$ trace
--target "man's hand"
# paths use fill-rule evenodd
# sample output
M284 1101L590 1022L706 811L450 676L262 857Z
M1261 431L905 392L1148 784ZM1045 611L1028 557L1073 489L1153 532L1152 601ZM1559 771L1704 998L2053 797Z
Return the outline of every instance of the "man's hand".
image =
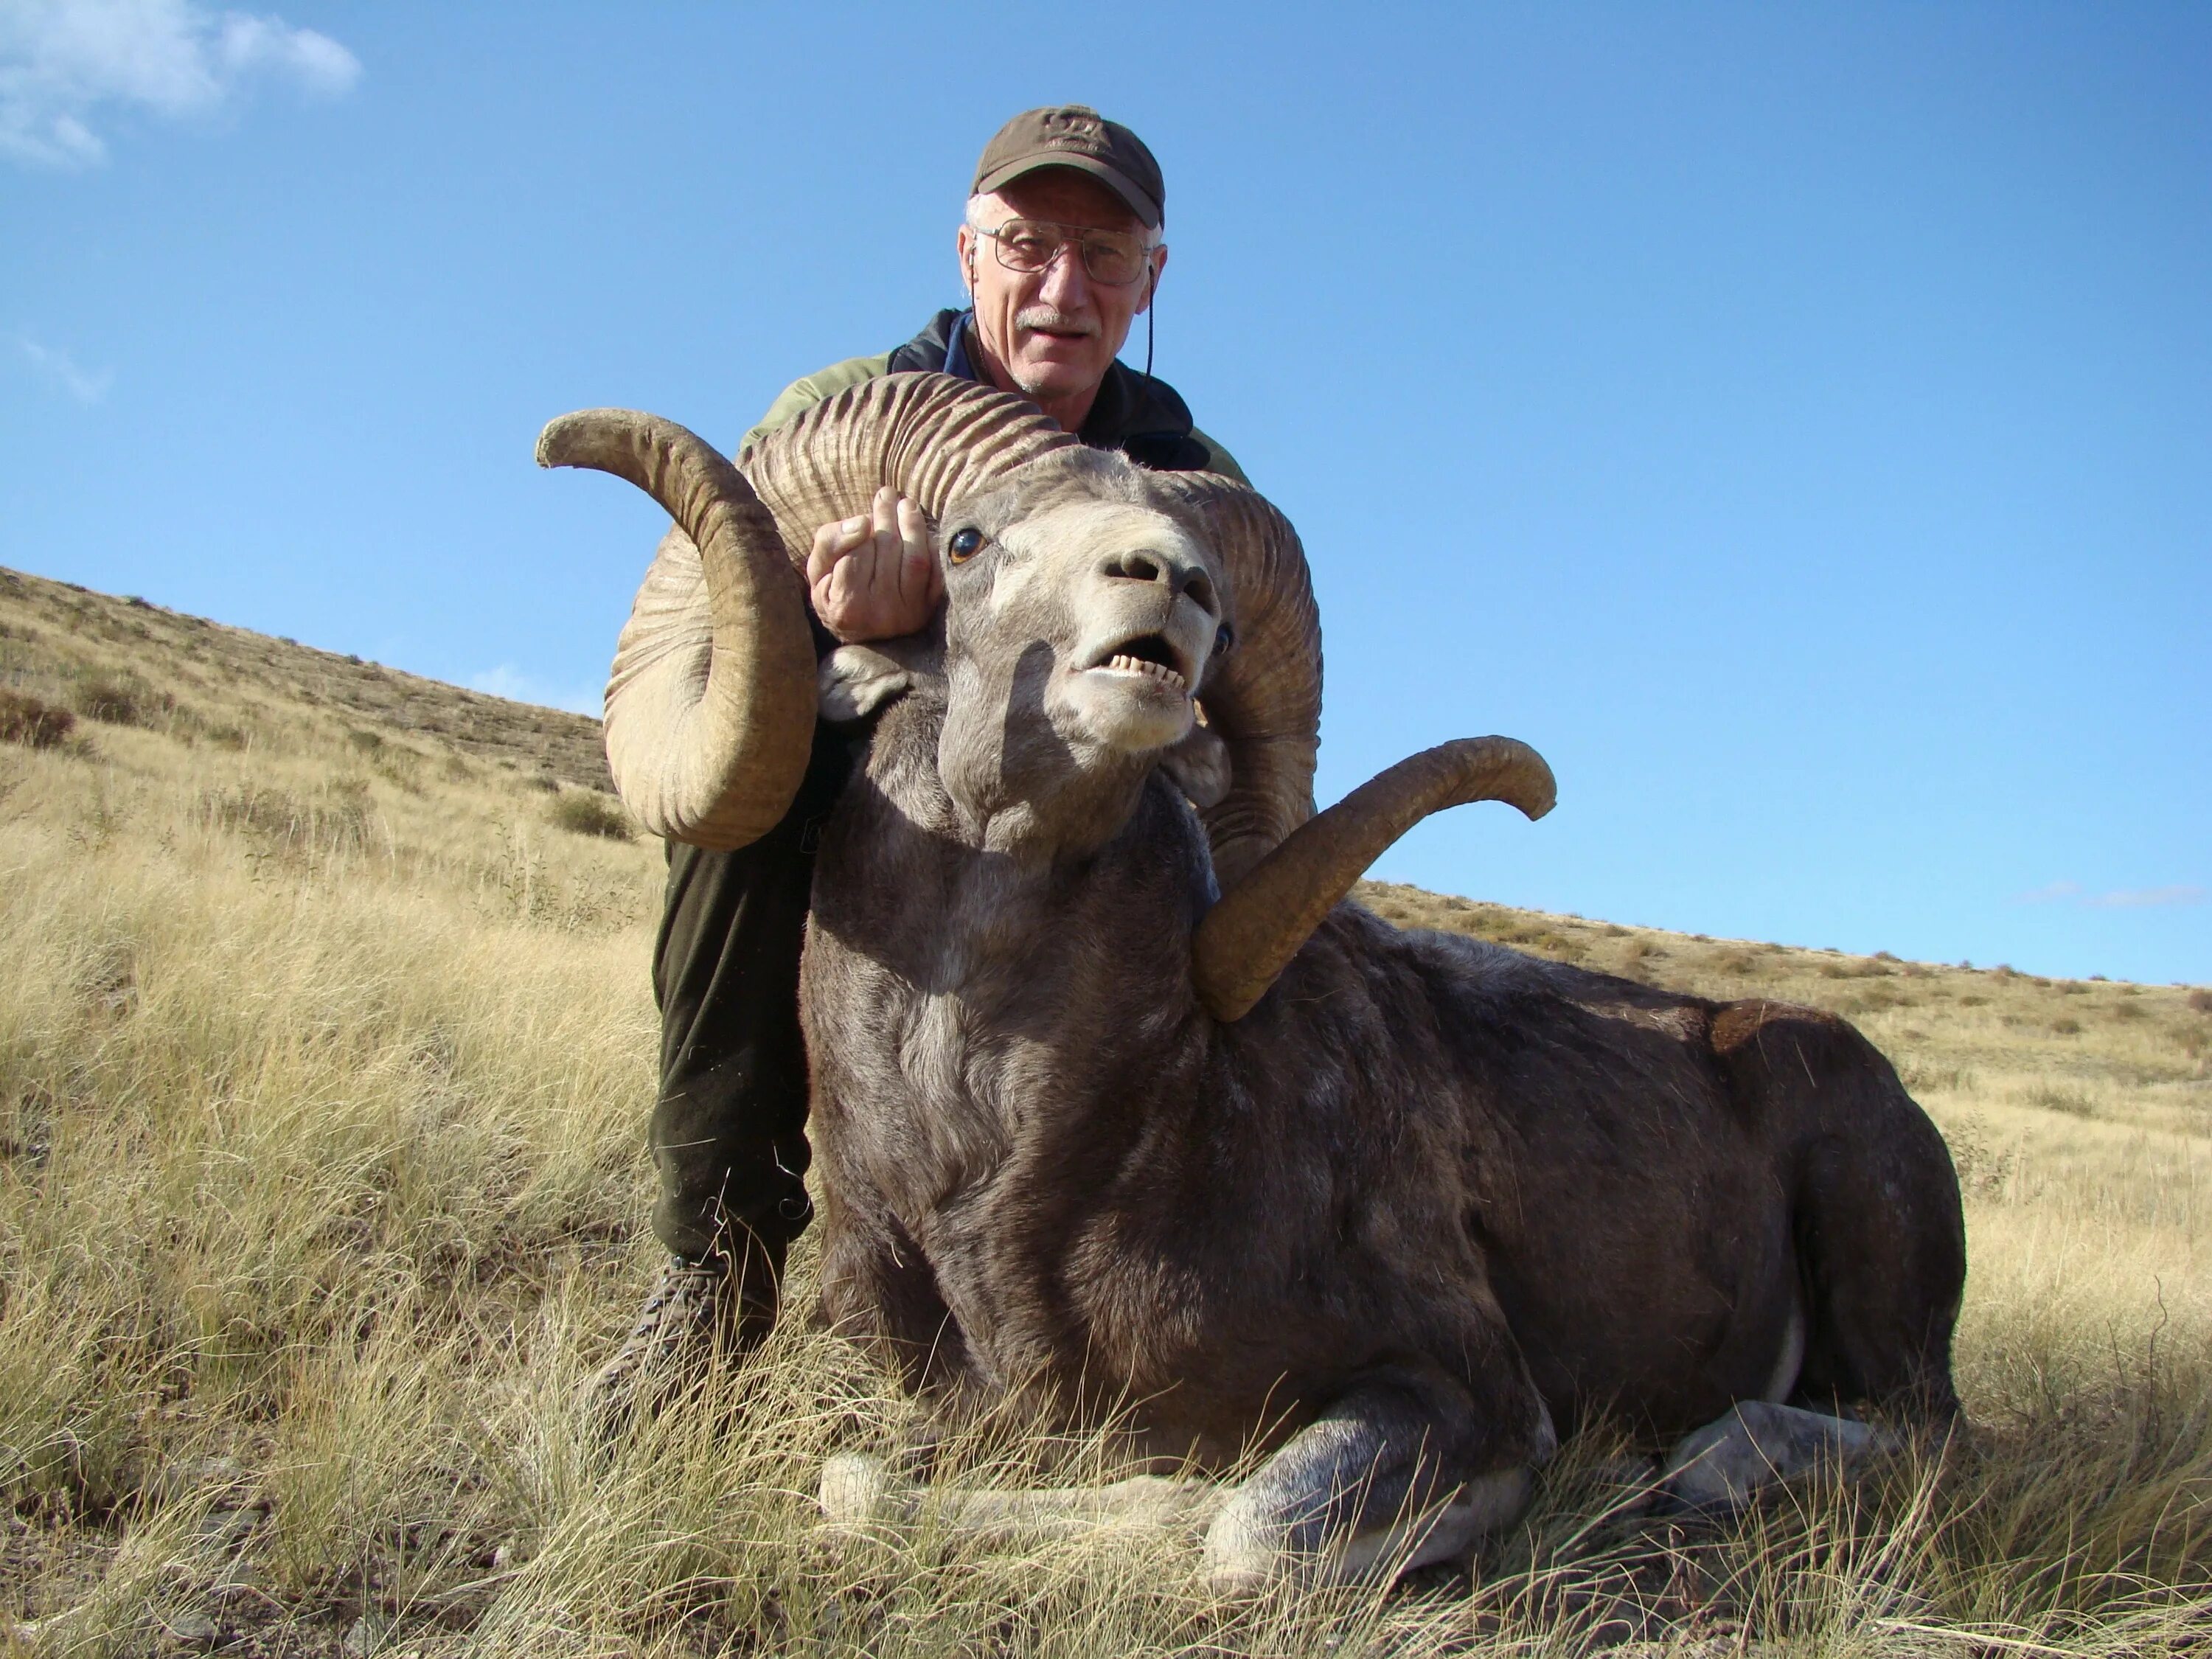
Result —
M806 577L817 617L840 642L855 644L915 633L927 625L943 594L941 574L930 550L923 515L915 503L886 486L876 493L872 513L823 525L816 531L807 562Z

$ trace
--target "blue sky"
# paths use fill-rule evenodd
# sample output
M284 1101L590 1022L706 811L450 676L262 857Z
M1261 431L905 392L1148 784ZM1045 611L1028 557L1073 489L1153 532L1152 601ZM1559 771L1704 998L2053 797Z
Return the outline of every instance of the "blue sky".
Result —
M658 526L649 503L605 479L537 472L531 441L548 416L591 404L647 406L731 444L787 380L831 360L895 345L957 293L950 243L975 154L1002 118L1030 104L1083 99L1136 127L1164 164L1173 258L1158 311L1158 368L1304 532L1327 631L1326 800L1413 748L1493 729L1535 742L1561 776L1561 808L1534 827L1496 807L1453 812L1416 830L1376 873L1498 901L1713 933L2079 975L2212 981L2212 10L2199 4L1218 8L315 5L245 14L174 0L0 0L0 562L511 695L588 707Z

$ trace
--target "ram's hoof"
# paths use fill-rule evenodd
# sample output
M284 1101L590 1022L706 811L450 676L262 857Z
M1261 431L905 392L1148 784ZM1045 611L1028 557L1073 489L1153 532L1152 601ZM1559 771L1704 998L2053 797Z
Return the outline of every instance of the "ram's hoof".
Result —
M1222 1599L1249 1599L1285 1578L1316 1584L1382 1583L1419 1568L1470 1557L1482 1536L1505 1524L1525 1507L1531 1482L1528 1472L1516 1470L1474 1480L1419 1514L1325 1540L1317 1547L1300 1550L1291 1542L1291 1534L1257 1504L1232 1497L1213 1518L1204 1540L1208 1588Z
M1901 1443L1894 1435L1861 1422L1764 1401L1744 1401L1715 1422L1683 1437L1666 1462L1660 1488L1665 1498L1680 1509L1722 1512L1738 1508L1763 1489L1817 1470L1838 1471L1896 1449Z
M904 1483L893 1481L882 1458L861 1454L834 1455L824 1462L817 1499L827 1523L834 1528L857 1531L907 1518L910 1495Z

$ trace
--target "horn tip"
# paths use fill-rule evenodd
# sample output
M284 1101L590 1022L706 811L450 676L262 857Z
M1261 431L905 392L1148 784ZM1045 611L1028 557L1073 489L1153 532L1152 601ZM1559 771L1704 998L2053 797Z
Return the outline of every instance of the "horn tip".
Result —
M660 423L638 411L617 408L593 408L571 411L547 422L538 436L534 453L537 465L542 467L592 467L606 470L593 456L627 438L635 441Z
M534 449L535 462L539 467L550 468L574 465L570 455L585 412L562 415L545 423L538 436Z
M1516 794L1507 799L1533 823L1548 815L1557 805L1557 780L1548 763L1534 748L1517 739L1500 739L1513 759L1515 769L1521 773L1521 787Z

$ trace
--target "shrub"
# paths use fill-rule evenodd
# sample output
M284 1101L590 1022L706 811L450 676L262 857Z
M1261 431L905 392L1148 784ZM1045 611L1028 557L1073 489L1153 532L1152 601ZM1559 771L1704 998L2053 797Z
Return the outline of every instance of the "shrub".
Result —
M620 802L595 790L578 789L562 793L550 805L549 815L555 824L573 833L627 841L635 838L635 826Z
M305 799L284 790L248 784L201 794L196 815L210 826L261 839L274 851L298 858L313 853L355 853L368 844L374 802L365 782L358 779L331 781L319 798Z
M88 718L112 726L153 726L162 725L176 708L175 699L167 692L157 692L134 678L95 673L78 682L70 696L77 712Z
M36 749L51 749L61 745L70 736L76 724L75 716L67 710L52 707L27 695L0 690L0 741L15 743Z
M2051 1084L2039 1084L2030 1088L2024 1096L2028 1105L2081 1118L2091 1118L2096 1115L2093 1103L2084 1091Z
M2202 1013L2212 1013L2212 989L2199 988L2191 990L2187 999L2187 1006L2191 1011Z
M1917 998L1885 986L1876 986L1844 998L1839 1004L1839 1011L1852 1015L1885 1012L1900 1007L1917 1006Z
M1972 1093L1979 1085L1977 1074L1969 1069L1955 1066L1937 1066L1908 1061L1899 1069L1900 1080L1909 1091L1936 1091Z

